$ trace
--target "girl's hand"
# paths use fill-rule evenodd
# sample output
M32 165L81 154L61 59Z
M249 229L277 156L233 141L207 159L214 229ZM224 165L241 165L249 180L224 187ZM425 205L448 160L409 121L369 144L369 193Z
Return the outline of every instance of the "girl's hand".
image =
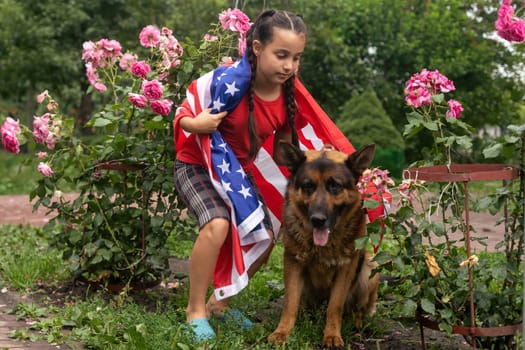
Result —
M216 131L222 120L227 114L227 112L222 112L215 114L210 113L212 108L207 108L194 118L188 117L183 117L180 121L180 125L185 131L190 132L196 134L209 134Z

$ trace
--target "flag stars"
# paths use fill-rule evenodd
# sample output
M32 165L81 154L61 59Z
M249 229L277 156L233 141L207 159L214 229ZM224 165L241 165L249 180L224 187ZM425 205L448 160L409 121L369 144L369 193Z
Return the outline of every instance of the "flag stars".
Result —
M240 168L236 171L236 172L240 174L244 180L246 174L245 173L242 167Z
M225 192L233 192L232 188L231 187L231 183L229 182L221 181L222 185L223 188Z
M221 109L225 104L220 101L220 98L217 98L217 99L213 101L212 109L219 111L221 111Z
M224 151L224 153L228 153L228 151L227 146L228 146L226 142L224 142L218 145L218 147L222 148Z
M216 166L222 170L222 174L229 173L230 171L230 164L225 161L227 160L223 159L222 162L222 164Z
M237 191L241 194L242 194L245 199L248 197L252 197L252 195L250 193L250 188L246 187L243 185L241 185L241 190Z
M235 87L236 83L234 80L232 84L225 83L225 84L227 88L225 92L225 94L231 94L229 95L234 96L236 92L240 91L241 90Z

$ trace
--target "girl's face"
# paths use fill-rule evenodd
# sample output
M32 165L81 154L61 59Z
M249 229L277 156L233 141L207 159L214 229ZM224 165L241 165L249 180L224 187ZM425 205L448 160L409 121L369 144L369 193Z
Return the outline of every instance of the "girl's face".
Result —
M301 57L305 47L306 38L304 34L299 34L291 30L285 29L273 28L273 39L264 46L259 40L254 40L253 45L254 54L257 56L256 79L256 84L268 86L273 85L281 85L288 79L293 76L298 69Z

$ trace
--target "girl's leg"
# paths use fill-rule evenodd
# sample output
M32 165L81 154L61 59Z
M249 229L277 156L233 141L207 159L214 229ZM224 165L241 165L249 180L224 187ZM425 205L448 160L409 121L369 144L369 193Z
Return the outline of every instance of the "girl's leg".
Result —
M215 218L202 227L195 242L190 260L189 283L189 297L186 315L187 322L200 318L206 318L209 316L206 309L206 300L208 288L212 280L215 267L220 251L220 249L226 238L229 232L230 224L228 220L221 218Z
M220 299L222 300L217 300L213 292L208 301L207 305L208 315L213 315L219 317L224 310L228 308L230 298ZM270 245L267 249L250 267L248 271L249 279L267 262L272 251L274 246L274 236L272 231L268 230L271 241Z

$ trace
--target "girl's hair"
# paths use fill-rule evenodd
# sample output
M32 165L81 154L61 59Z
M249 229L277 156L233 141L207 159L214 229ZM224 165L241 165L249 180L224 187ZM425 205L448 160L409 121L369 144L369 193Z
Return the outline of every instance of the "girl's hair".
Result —
M262 45L266 45L272 41L275 28L291 30L298 34L307 34L306 26L301 16L280 10L266 10L260 14L247 32L246 37L246 51L251 68L252 73L251 78L251 82L248 96L249 114L248 124L250 144L249 156L253 159L259 147L256 125L253 113L254 106L253 103L253 82L255 81L256 69L256 62L252 44L254 40L258 40ZM294 125L296 109L294 77L291 77L283 84L285 96L287 119L292 131L292 143L298 147L298 139L297 132Z

